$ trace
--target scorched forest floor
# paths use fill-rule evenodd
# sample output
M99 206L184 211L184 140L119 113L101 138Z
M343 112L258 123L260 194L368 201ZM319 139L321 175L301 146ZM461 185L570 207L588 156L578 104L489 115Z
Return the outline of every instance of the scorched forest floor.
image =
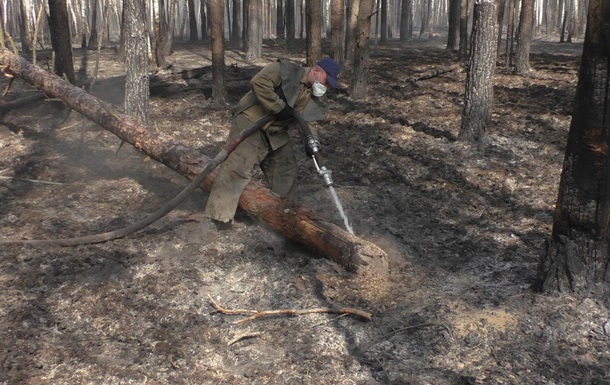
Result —
M366 284L328 260L290 242L240 211L233 229L219 233L200 217L208 194L199 190L164 219L133 235L106 243L68 248L4 245L0 250L0 384L404 384L421 385L498 384L610 385L610 312L593 301L536 294L531 287L548 238L574 100L582 45L536 40L532 46L532 76L518 76L500 62L495 80L495 97L489 147L482 151L456 140L460 126L465 78L461 68L419 81L423 74L457 63L455 55L444 50L445 39L435 38L372 47L367 98L354 101L349 94L349 69L343 75L344 92L330 93L328 119L322 126L321 142L340 198L356 234L382 247L391 256L390 275L383 283ZM98 233L131 224L162 205L186 185L186 179L127 145L116 153L121 140L75 113L68 115L58 102L48 100L7 112L0 119L0 239L68 237ZM211 72L199 76L153 84L151 102L152 125L210 157L222 147L229 127L230 108L211 104ZM232 104L248 89L247 79L263 65L278 58L304 59L303 51L287 51L282 43L267 43L262 61L246 62L242 51L227 49L227 87ZM343 227L329 194L298 142L301 203ZM248 315L226 315L213 310L212 299L226 309L266 310L353 307L373 314L370 322L349 315L319 314L266 317L236 324ZM92 93L120 107L123 103L120 82L107 80L124 74L112 46L101 51L98 79ZM210 65L208 45L177 43L169 60L172 66L157 75ZM93 75L97 53L89 50L86 70L82 50L75 49L75 64L82 80ZM3 101L18 99L39 92L17 79ZM46 65L48 50L38 54L38 63Z

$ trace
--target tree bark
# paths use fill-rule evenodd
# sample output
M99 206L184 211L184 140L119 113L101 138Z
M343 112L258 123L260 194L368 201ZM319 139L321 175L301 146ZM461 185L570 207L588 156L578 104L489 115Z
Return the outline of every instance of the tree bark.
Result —
M485 146L487 141L486 127L491 118L493 99L493 83L496 60L497 29L495 7L493 0L476 0L474 11L474 22L471 51L469 60L468 73L465 90L464 103L460 133L458 139L478 143L480 147Z
M355 99L365 98L367 91L368 65L370 52L369 51L369 38L373 4L373 0L361 0L358 17L358 32L356 45L354 55L354 70L352 80L352 93L351 97Z
M66 76L69 82L75 84L75 76L73 60L73 54L71 42L69 18L66 0L49 0L49 25L51 32L52 47L55 52L55 71L60 76Z
M534 0L522 0L518 33L518 43L516 60L515 64L517 73L522 74L527 74L532 70L529 63L529 59L532 35L534 18Z
M212 57L213 79L213 85L212 98L215 103L224 104L228 98L225 83L225 60L224 37L224 0L209 0L209 7L211 23L211 49Z
M147 22L147 0L132 0L125 3L125 14L127 18L125 23L126 45L126 56L125 60L126 78L125 110L132 116L145 124L149 124L149 86L148 65L147 42L148 35Z
M311 0L306 2L306 64L308 66L313 66L321 57L322 50L321 43L321 0Z
M248 0L247 19L248 19L247 32L247 38L246 61L254 60L262 58L262 44L263 40L262 31L263 26L262 23L262 0Z
M58 77L50 75L38 67L33 66L24 59L14 55L7 49L0 47L0 66L6 74L19 77L37 87L51 97L62 99L66 105L85 116L143 152L151 158L165 165L189 179L194 179L209 162L209 158L196 154L194 150L174 140L168 135L141 124L135 119L100 101L79 88L68 84ZM349 271L357 272L364 266L377 272L386 272L388 267L387 254L377 246L355 236L328 222L317 213L304 207L295 204L274 194L260 183L253 180L245 189L240 199L240 207L250 215L265 222L272 228L292 240L338 263ZM201 186L208 191L213 183L214 176L212 174Z
M330 56L335 59L338 63L342 64L344 63L345 31L345 0L333 0L331 4L331 31Z
M449 0L448 25L448 29L447 50L452 51L457 51L459 47L459 36L460 14L461 0Z
M610 253L608 241L610 234L610 158L608 152L610 141L610 118L608 114L610 107L610 37L607 33L607 27L610 22L610 0L591 0L576 96L575 108L569 132L550 242L547 253L541 258L537 287L546 291L574 294L582 298L593 296L610 307Z
M413 30L413 21L412 0L402 0L401 14L400 23L400 41L407 41L412 38Z

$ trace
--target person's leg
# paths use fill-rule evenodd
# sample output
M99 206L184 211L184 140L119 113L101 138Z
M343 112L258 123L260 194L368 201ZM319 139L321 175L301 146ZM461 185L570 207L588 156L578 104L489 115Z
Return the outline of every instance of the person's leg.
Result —
M298 169L296 160L291 141L272 152L261 162L260 166L269 184L272 191L280 196L285 197L292 201L296 201L297 195L297 177Z
M261 132L257 131L241 143L237 147L227 158L220 167L208 199L204 215L213 220L221 222L228 222L232 221L236 211L240 197L245 187L251 180L254 167L260 163L268 153L267 146L261 137ZM240 115L233 120L233 125L237 125L242 128L240 130L253 124L241 115Z

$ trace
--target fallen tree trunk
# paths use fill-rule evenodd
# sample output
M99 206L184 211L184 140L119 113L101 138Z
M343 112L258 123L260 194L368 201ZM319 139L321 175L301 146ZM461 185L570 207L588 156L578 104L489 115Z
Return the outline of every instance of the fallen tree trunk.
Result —
M59 98L68 106L114 134L120 139L132 145L153 159L165 165L189 179L195 178L210 160L181 143L174 141L170 136L143 125L130 116L121 113L114 107L71 85L60 78L50 74L19 57L4 48L0 47L0 67L6 75L19 77L38 88L52 98ZM349 271L355 272L362 266L367 265L376 270L386 271L388 266L386 253L376 245L359 238L324 220L319 214L304 207L296 205L277 196L260 183L253 181L245 189L240 199L240 207L250 215L265 222L272 228L285 236L338 263ZM201 187L209 191L216 174L212 174L203 182Z

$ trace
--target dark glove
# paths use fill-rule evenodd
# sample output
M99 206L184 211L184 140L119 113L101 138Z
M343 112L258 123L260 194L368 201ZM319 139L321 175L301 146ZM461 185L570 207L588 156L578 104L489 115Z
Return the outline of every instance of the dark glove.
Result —
M320 154L320 152L321 148L319 140L313 137L308 137L306 142L305 149L307 157L311 157L315 155L317 158Z
M287 121L293 119L293 108L286 104L284 108L278 113L276 115L277 121Z

